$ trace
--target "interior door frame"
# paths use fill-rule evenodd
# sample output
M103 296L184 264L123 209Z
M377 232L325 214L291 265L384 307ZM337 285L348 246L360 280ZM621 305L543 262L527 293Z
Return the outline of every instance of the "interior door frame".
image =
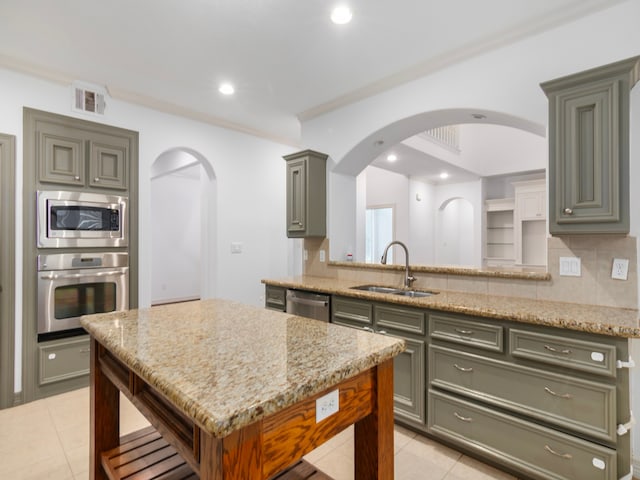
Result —
M0 408L6 408L14 405L15 332L15 170L16 140L15 136L0 134L0 230L2 234L0 238L0 307Z

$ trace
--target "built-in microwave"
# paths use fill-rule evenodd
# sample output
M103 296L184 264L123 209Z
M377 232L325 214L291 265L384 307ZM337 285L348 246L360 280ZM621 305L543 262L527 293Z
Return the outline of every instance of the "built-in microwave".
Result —
M109 247L123 247L128 245L127 197L86 192L56 191L37 191L37 246L43 248Z

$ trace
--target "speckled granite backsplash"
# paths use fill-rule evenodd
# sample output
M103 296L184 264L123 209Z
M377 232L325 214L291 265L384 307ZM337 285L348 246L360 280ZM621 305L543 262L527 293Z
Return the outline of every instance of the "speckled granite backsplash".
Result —
M489 272L483 276L460 274L458 269L436 272L432 269L412 269L417 279L413 286L417 288L455 291L594 305L638 309L637 241L635 237L606 235L594 236L549 237L548 242L548 275L542 268L517 275L518 269L510 270L515 275L493 275ZM319 251L324 249L328 260L330 243L328 239L315 239L305 239L304 247L308 252L308 258L304 266L304 275L334 278L344 280L390 285L401 285L405 269L398 266L366 266L350 265L345 262L319 262ZM561 256L581 257L582 266L581 277L559 277L559 260ZM629 258L629 272L627 281L611 279L612 258Z

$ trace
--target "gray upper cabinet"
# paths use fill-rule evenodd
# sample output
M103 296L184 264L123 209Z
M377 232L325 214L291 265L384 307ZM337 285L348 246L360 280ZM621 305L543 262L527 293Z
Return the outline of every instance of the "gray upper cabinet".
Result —
M549 228L551 234L629 233L629 104L630 90L640 77L640 56L540 84L549 99Z
M326 163L327 155L310 150L306 150L282 157L287 161L287 179L287 236L291 238L314 237L324 237L326 233Z
M130 153L128 139L87 131L79 131L60 125L51 123L41 125L42 129L37 132L38 140L37 158L38 162L39 181L46 184L50 183L73 186L123 190L128 190L128 173Z

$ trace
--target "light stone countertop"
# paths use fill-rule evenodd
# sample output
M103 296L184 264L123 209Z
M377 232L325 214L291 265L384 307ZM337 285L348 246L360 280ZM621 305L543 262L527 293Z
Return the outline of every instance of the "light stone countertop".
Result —
M404 342L397 339L225 300L204 300L142 309L85 316L81 320L82 325L92 336L145 381L162 393L180 410L206 431L216 437L222 437L263 417L279 411L395 356L404 350Z
M322 277L300 276L277 279L265 279L261 282L267 285L295 288L322 293L332 294L415 307L526 323L535 324L627 338L640 337L640 326L638 310L522 298L448 291L439 291L438 294L427 297L415 298L356 290L350 288L364 283Z

